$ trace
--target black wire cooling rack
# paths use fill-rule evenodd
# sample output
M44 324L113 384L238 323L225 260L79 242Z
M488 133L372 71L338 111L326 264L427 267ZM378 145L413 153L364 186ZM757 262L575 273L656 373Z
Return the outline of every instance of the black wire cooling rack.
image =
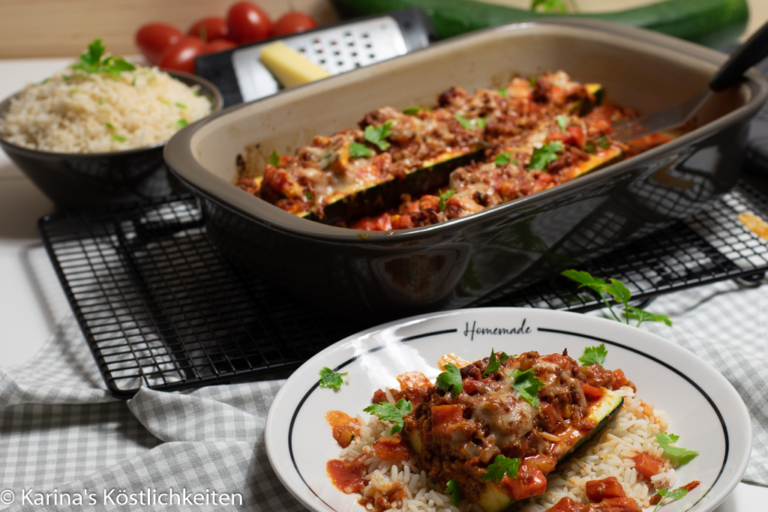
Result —
M369 326L345 322L301 305L284 292L265 283L255 275L233 266L206 237L204 220L193 196L181 196L89 211L54 214L41 219L38 226L49 255L88 344L113 396L130 399L142 383L153 389L174 390L257 377L293 369L330 344ZM726 279L760 275L768 269L768 243L749 231L737 217L747 211L768 219L768 198L743 183L706 211L582 267L596 276L618 278L627 284L636 299L645 300L662 293ZM563 278L555 278L511 295L498 298L483 305L536 307L585 311L602 306L595 295L578 290Z

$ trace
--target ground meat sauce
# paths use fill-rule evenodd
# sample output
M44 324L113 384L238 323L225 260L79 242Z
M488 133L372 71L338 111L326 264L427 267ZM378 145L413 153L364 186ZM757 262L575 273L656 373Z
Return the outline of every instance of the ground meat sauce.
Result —
M448 183L430 185L433 190L404 190L399 204L382 205L382 211L370 217L342 219L337 225L363 230L395 230L430 225L461 217L565 183L593 169L652 148L670 140L669 136L651 135L627 145L610 139L612 124L637 116L632 110L614 105L600 105L592 89L573 80L563 71L544 73L532 79L515 78L500 89L479 89L471 93L459 87L452 87L440 95L434 109L411 109L406 113L391 107L382 107L365 115L356 129L344 129L330 136L315 136L311 145L299 148L294 155L274 156L265 167L262 156L253 147L237 157L236 186L289 212L303 216L311 214L323 221L326 206L340 199L394 180L400 183L406 175L420 169L462 157L470 162L451 171ZM559 149L543 163L534 163L534 151L554 143ZM367 129L377 130L383 143L373 143L366 134ZM419 192L415 197L406 192Z

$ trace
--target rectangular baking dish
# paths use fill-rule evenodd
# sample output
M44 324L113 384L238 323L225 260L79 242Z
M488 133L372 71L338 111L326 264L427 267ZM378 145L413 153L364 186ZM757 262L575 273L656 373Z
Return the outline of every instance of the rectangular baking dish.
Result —
M248 144L258 144L264 163L273 149L288 155L315 136L354 126L367 112L386 105L398 108L435 104L437 95L454 84L470 90L480 87L498 87L515 75L525 76L562 69L578 81L604 83L609 99L647 113L681 103L707 86L709 78L726 58L724 54L650 31L594 20L552 20L503 26L455 38L399 58L293 89L263 100L226 109L179 132L166 146L165 157L170 169L199 196L213 240L232 261L292 290L298 298L337 314L375 320L476 304L518 289L614 249L693 214L732 188L739 176L748 122L768 96L768 83L755 69L748 71L742 83L714 96L698 116L696 129L667 144L549 190L442 224L388 233L358 231L321 224L296 217L233 186L236 158Z

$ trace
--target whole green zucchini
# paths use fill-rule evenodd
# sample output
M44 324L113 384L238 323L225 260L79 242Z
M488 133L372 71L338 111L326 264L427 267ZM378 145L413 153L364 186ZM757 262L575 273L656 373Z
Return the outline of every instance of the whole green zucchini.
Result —
M745 30L749 12L746 0L668 0L623 11L596 13L580 13L567 15L542 13L470 0L332 0L341 16L350 17L377 14L395 10L416 7L423 9L429 16L440 38L446 38L484 28L528 20L563 16L611 21L649 29L687 40L714 47L733 41Z

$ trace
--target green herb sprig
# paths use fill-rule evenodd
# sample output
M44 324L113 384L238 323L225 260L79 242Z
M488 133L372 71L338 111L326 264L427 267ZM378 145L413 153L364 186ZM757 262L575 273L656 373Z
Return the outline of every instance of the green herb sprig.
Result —
M459 123L462 127L468 130L481 130L485 128L487 121L485 118L478 118L473 120L469 120L461 114L456 114L455 118Z
M559 141L553 141L539 148L534 148L528 168L530 170L543 170L551 163L557 160L557 153L563 151L563 142L558 140Z
M518 370L513 371L512 376L514 379L512 387L519 392L522 398L535 408L539 408L538 392L544 387L544 383L534 375L534 371L530 369L528 370L522 371Z
M608 300L607 294L613 297L614 301L622 304L624 309L625 323L629 324L629 319L634 319L638 320L637 327L644 321L662 322L668 326L672 326L672 321L669 316L660 314L651 313L629 305L628 303L631 299L631 293L627 287L620 281L616 279L610 279L610 284L600 278L596 277L585 271L579 271L571 269L561 272L562 275L580 284L579 288L586 287L598 293L601 299L605 304L615 319L620 322L622 321L612 307Z
M350 144L349 149L349 154L351 158L371 157L372 153L364 144L355 142Z
M595 364L602 366L608 352L603 343L598 346L590 347L586 347L582 356L577 360L584 366L589 366Z
M380 150L385 151L391 145L385 139L391 135L391 131L392 121L390 121L380 126L375 126L369 125L365 128L364 135L365 140L378 147Z
M565 132L567 128L570 118L567 116L563 115L560 115L556 116L556 121L558 126L562 132Z
M440 213L445 210L447 206L447 200L457 192L454 190L450 190L450 189L443 192L439 191L439 200L438 205Z
M480 479L484 481L492 480L498 483L502 481L505 475L513 479L517 478L519 468L521 461L519 458L508 458L503 455L498 455L488 467L486 472Z
M273 166L277 168L279 165L280 160L280 156L277 151L273 149L270 155L268 163Z
M136 69L134 65L128 62L121 57L113 56L103 57L106 48L103 44L102 39L98 38L88 45L88 51L80 55L80 63L69 66L73 69L82 71L89 74L98 73L107 73L115 76L119 76L121 72L132 71Z
M672 501L675 501L681 499L687 495L688 489L684 487L679 488L679 489L672 491L668 489L659 489L655 492L662 497L662 498L656 506L652 512L656 512L662 504L667 504ZM670 500L666 503L664 503L665 500Z
M698 456L700 452L686 449L681 447L670 446L679 440L679 436L671 433L658 433L654 435L659 444L666 454L673 458L675 462L681 465L686 463Z
M495 164L499 166L508 165L511 161L511 154L508 152L504 153L501 153L497 154L494 160Z
M343 382L342 376L347 375L349 372L339 373L327 367L323 367L319 372L320 377L319 386L323 388L338 389L342 386Z
M436 382L436 386L445 392L451 391L454 399L456 398L463 388L462 380L459 367L449 363L444 366L445 371L438 375Z
M505 352L502 352L497 359L494 349L492 349L488 364L485 371L481 375L483 378L487 376L499 372L500 364L510 358Z
M396 405L386 402L382 402L367 407L363 410L370 414L378 416L381 421L390 421L396 424L391 428L391 434L399 432L404 425L403 417L412 411L413 407L411 402L401 398Z

